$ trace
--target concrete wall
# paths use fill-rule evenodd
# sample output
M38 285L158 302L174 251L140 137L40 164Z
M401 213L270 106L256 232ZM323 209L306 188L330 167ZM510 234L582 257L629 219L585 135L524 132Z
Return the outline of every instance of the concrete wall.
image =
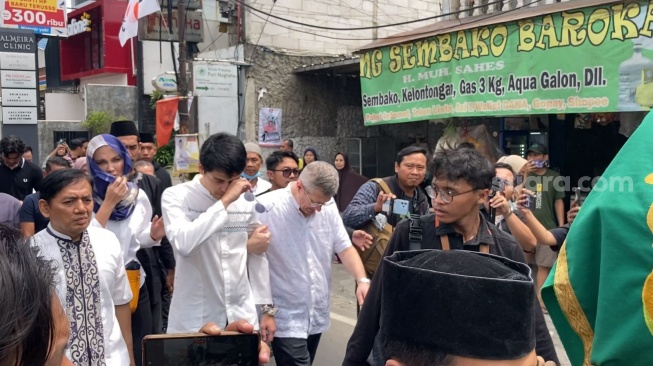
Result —
M336 28L350 28L392 24L430 17L441 13L443 0L278 0L274 2L263 0L250 0L249 5L264 12L288 19L307 24ZM339 54L349 54L375 39L385 37L427 25L429 21L419 22L396 27L381 28L376 30L346 31L323 30L289 23L272 17L266 22L266 15L252 11L245 11L246 42L253 45L258 45L291 51L306 51L314 53ZM326 37L347 38L355 40L334 39Z
M38 161L40 165L52 151L55 145L54 136L54 131L86 131L86 129L82 127L80 121L40 120L38 123L38 144L39 148Z
M258 136L258 117L260 108L282 108L282 138L292 138L295 143L295 149L298 154L309 146L316 148L320 156L332 156L343 144L342 136L338 135L337 121L339 109L343 107L360 107L360 86L358 78L346 77L334 77L293 74L293 69L298 66L316 62L329 61L330 57L303 57L280 54L260 47L256 56L256 63L247 69L247 77L245 91L245 141L256 141ZM344 124L362 124L362 115L348 114ZM268 90L259 100L259 92L263 89ZM253 47L246 47L246 54L253 52Z
M45 102L46 120L77 120L81 121L85 119L85 103L81 94L73 93L45 93Z
M96 111L104 111L110 113L116 118L121 117L135 121L138 119L137 88L131 86L109 85L99 85L87 84L85 90L86 114Z

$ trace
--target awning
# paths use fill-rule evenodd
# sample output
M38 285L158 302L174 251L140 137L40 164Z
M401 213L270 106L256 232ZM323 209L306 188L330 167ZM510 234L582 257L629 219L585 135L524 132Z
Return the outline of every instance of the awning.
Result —
M294 73L326 74L341 75L358 75L360 72L360 58L356 56L351 58L341 59L296 67L293 72Z
M613 0L571 0L563 2L547 5L539 5L526 7L515 10L508 10L495 13L453 20L434 20L436 23L409 31L396 34L388 38L381 39L361 47L360 51L379 48L383 47L426 38L445 33L455 32L472 28L504 23L517 20L535 17L542 15L596 6L613 3L628 3L633 1Z

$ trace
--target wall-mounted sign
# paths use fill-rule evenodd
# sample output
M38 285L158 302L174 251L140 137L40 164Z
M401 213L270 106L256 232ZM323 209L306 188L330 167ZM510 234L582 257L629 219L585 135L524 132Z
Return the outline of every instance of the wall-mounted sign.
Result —
M0 10L0 14L3 28L24 29L30 29L36 34L47 36L52 36L67 37L67 18L66 1L60 0L41 0L37 1L25 0L11 0L9 1L3 1L4 8Z
M4 52L0 52L0 68L4 69L19 70L36 70L36 65L35 61L36 59L34 53L22 53Z
M37 124L38 116L37 107L2 107L3 124Z
M36 75L34 71L22 71L6 70L2 70L0 73L0 85L4 88L33 88L36 84Z
M361 54L360 73L364 122L366 126L388 123L411 122L452 117L501 116L516 115L648 111L653 108L653 44L653 2L640 0L636 2L618 3L560 12L438 35L366 51Z
M67 27L68 37L80 34L86 32L90 32L91 30L90 26L91 24L90 14L85 12L81 15L80 19L71 19Z
M195 62L193 64L193 83L194 95L200 96L221 97L238 97L238 79L237 66L228 64L214 64Z
M178 41L178 15L175 9L172 14L172 22L173 32L171 37L167 28L168 20L167 11L164 11L151 14L139 21L139 40L157 40L176 42ZM201 12L189 11L186 14L186 26L185 35L187 42L192 42L199 43L203 41L203 20ZM162 15L165 19L165 23L161 22Z
M186 4L186 9L193 10L202 9L202 1L200 0L184 0L185 6ZM161 5L161 9L163 10L167 9L168 4L168 0L163 0ZM173 0L172 5L173 9L176 9L178 6L178 0Z
M177 84L175 75L161 74L152 79L152 84L155 89L162 92L177 92Z
M10 106L34 106L38 105L36 89L3 89L1 90L2 102L3 107Z

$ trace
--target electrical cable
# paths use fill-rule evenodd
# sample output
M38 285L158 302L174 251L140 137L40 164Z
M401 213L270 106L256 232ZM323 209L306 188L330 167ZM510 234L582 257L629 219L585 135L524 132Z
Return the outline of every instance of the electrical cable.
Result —
M353 38L329 36L294 28L270 21L269 23L292 31L312 35L329 39L355 41L370 41L387 40L401 38L420 36L422 35L427 36L432 35L434 31L429 31L414 33L407 35L402 35L373 38ZM480 20L486 21L485 20L494 18L520 9L542 1L543 0L536 0L531 3L523 5L519 7L505 11L489 15ZM463 23L436 30L439 33L446 33L448 30L453 29L461 25ZM261 19L265 19L263 17L246 9L251 14ZM470 28L473 28L474 21L466 24L471 25Z
M503 0L499 0L457 11L433 16L415 20L383 25L361 27L343 28L328 27L309 24L288 19L274 15L253 7L245 3L241 0L228 0L230 1L238 3L242 6L255 12L263 14L276 19L290 23L307 27L325 30L348 31L368 30L375 29L394 27L432 20L456 14L460 14L464 12L503 2ZM542 0L538 0L521 7L529 6ZM521 8L519 7L511 10L514 10Z

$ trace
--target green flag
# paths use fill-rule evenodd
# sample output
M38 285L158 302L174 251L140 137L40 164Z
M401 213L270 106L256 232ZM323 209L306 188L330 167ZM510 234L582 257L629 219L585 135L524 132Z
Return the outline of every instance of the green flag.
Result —
M583 205L560 252L558 260L542 290L542 296L573 366L628 366L653 365L653 113L649 113L609 166Z

